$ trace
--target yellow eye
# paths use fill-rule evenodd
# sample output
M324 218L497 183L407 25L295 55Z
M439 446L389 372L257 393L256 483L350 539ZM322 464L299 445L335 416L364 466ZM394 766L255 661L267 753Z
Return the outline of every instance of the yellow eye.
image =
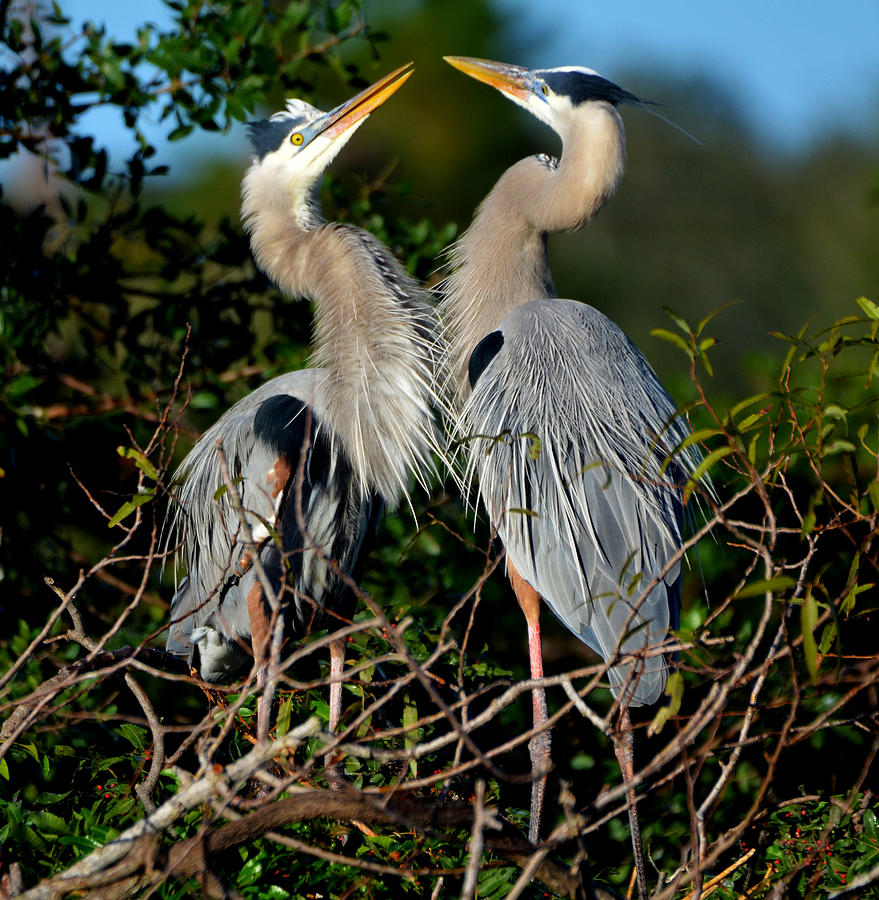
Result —
M304 139L301 133L296 132L291 135L290 140L292 144L297 146L302 145Z
M542 84L541 87L542 94L545 96L548 96L549 92L548 86L546 84Z

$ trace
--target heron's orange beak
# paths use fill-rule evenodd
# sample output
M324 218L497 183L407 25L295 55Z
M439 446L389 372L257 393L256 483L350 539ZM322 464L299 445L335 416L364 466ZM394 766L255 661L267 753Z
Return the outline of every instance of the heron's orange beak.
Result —
M475 58L451 56L444 56L445 61L465 74L475 79L483 82L507 94L523 100L527 98L531 92L531 88L528 78L530 74L529 70L519 66Z
M384 102L401 87L414 71L414 64L409 62L378 81L335 109L328 113L320 133L329 138L335 138L359 122Z

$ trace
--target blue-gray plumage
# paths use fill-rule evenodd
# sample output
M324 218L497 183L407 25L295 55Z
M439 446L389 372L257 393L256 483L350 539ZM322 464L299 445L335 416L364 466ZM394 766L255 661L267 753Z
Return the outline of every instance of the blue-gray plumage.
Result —
M618 327L594 308L571 300L544 299L518 306L501 322L497 353L486 363L461 413L469 433L490 436L471 440L468 477L476 475L489 516L520 575L542 596L559 620L605 659L663 643L679 602L680 562L663 571L680 546L681 505L677 486L686 482L683 472L675 462L664 468L665 459L688 434L671 401L642 355ZM659 698L666 679L666 663L660 653L644 660L635 679L631 664L614 665L608 671L615 693L621 694L627 684L630 705L650 704ZM657 586L644 596L644 588L655 581ZM471 357L471 369L483 341ZM508 435L500 443L491 436Z
M287 633L300 635L350 620L354 598L338 571L356 577L361 551L376 531L384 500L373 491L362 495L346 455L321 421L320 377L314 370L302 370L274 378L232 407L199 441L183 464L179 500L189 514L184 524L187 577L173 599L167 649L192 659L193 645L198 648L199 671L206 681L227 681L248 661L253 625L246 598L260 586L249 555L256 553L275 591L280 595ZM223 488L220 453L225 457L253 530L256 549L248 547L232 503L207 501ZM296 519L297 502L308 528L307 544ZM277 543L263 523L270 523L281 540ZM301 461L303 478L300 490L295 490ZM266 617L270 612L266 597L260 596Z
M336 628L350 618L354 602L345 578L356 576L358 563L385 506L407 499L411 477L425 483L441 446L433 414L440 402L433 385L433 369L441 351L433 314L421 288L378 240L359 228L324 221L316 196L323 171L367 115L395 91L413 71L408 64L327 114L299 100L288 101L287 110L249 128L255 156L243 182L243 214L257 263L288 296L312 298L315 310L314 367L277 377L235 404L197 443L180 468L175 533L180 536L187 575L173 601L167 649L197 661L206 680L228 680L253 656L265 661L271 603L254 560L258 558L270 589L279 599L287 635L300 636L313 628ZM330 728L339 721L344 643L331 642ZM251 540L224 482L222 458L242 502ZM260 737L268 730L261 714Z
M450 250L451 273L442 285L441 314L449 343L448 373L458 399L458 433L466 460L466 482L477 479L487 513L506 549L508 572L528 624L532 678L542 677L538 605L541 597L561 621L607 661L611 687L621 704L621 722L628 726L628 707L657 702L668 677L663 648L670 624L676 624L680 596L682 488L699 461L692 447L668 459L690 432L643 355L609 318L586 304L557 298L549 270L545 237L549 232L577 229L589 223L613 194L624 171L625 137L617 103L647 104L588 68L533 69L461 57L446 57L459 70L498 89L559 133L563 147L559 160L542 155L522 159L505 172L477 210L470 227ZM543 730L529 744L535 773L549 763L549 733ZM530 838L537 840L545 777L534 776ZM534 690L534 727L540 728L548 718L543 689ZM627 782L631 777L631 755L620 762Z

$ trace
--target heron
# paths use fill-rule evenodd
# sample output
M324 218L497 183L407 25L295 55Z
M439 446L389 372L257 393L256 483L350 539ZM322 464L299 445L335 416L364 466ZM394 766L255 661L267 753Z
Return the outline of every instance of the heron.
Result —
M589 68L574 66L535 69L466 57L444 57L454 68L492 86L554 130L563 141L560 158L537 154L519 161L505 172L479 206L468 229L449 250L450 273L441 285L440 316L448 335L447 372L457 399L457 426L466 457L465 480L478 479L480 495L492 525L505 548L508 576L526 620L532 680L543 678L539 614L541 597L564 625L606 660L611 687L620 707L619 729L627 739L614 742L626 785L633 776L630 707L654 704L661 697L669 671L664 646L670 627L677 627L680 601L683 487L699 463L696 449L678 451L690 430L642 353L613 321L590 305L557 297L548 264L547 233L580 229L593 220L617 188L624 170L625 138L619 105L647 103ZM533 781L529 838L537 842L550 750L545 693L539 685L533 689L534 734L529 744L533 773L544 773ZM629 811L641 892L646 891L633 793L629 792Z
M409 62L328 113L296 98L269 119L247 123L254 156L242 182L242 215L257 265L286 296L311 298L314 308L313 367L277 376L234 404L196 443L177 472L178 490L172 530L181 546L186 573L173 599L167 649L197 664L204 681L230 681L250 659L264 678L274 628L280 620L284 638L298 638L315 629L334 631L351 620L355 602L352 584L384 510L409 499L412 482L426 483L443 448L434 413L438 402L434 374L440 346L434 311L421 287L381 242L362 228L324 220L317 195L324 171L370 113L402 86L414 69ZM340 720L344 640L330 641L329 731L334 733ZM258 702L258 737L268 737L268 714Z

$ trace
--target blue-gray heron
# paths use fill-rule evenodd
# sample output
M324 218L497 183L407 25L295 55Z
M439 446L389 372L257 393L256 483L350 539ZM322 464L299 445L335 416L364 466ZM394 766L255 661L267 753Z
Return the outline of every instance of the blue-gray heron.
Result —
M257 264L286 295L313 299L315 312L313 367L276 377L235 404L199 440L180 467L176 524L187 574L172 603L167 649L194 661L196 649L201 676L208 681L229 680L252 657L260 668L267 661L273 606L280 613L287 636L300 636L312 628L335 630L350 619L355 601L349 581L384 508L407 498L411 474L424 483L442 446L434 420L434 366L440 350L434 317L423 291L383 244L362 229L323 220L317 193L325 168L371 112L400 87L413 71L409 63L327 114L300 100L289 100L286 110L248 125L254 155L242 185L242 212ZM344 641L331 641L330 731L335 730L340 716ZM267 717L259 706L259 737L266 737ZM237 508L233 491L239 494L243 511Z
M457 69L496 88L556 131L564 144L559 160L542 154L523 159L506 171L479 207L469 228L451 248L451 273L442 286L441 315L447 330L450 376L460 401L459 426L467 455L467 480L478 476L480 492L492 524L506 549L508 574L527 621L532 679L542 678L539 618L541 596L564 624L608 662L611 687L621 706L621 727L630 735L627 707L656 703L668 678L663 649L670 625L676 627L680 598L683 485L698 463L698 453L690 448L668 459L690 430L641 352L609 318L586 304L556 298L548 263L546 233L579 228L589 223L615 191L624 169L625 137L617 105L645 103L588 68L572 67L533 69L469 58L445 57ZM534 770L546 769L551 744L546 730L529 743ZM533 784L530 838L537 840L545 776ZM539 728L548 719L543 689L534 689L534 725ZM632 774L630 741L627 760L620 760L627 783Z

